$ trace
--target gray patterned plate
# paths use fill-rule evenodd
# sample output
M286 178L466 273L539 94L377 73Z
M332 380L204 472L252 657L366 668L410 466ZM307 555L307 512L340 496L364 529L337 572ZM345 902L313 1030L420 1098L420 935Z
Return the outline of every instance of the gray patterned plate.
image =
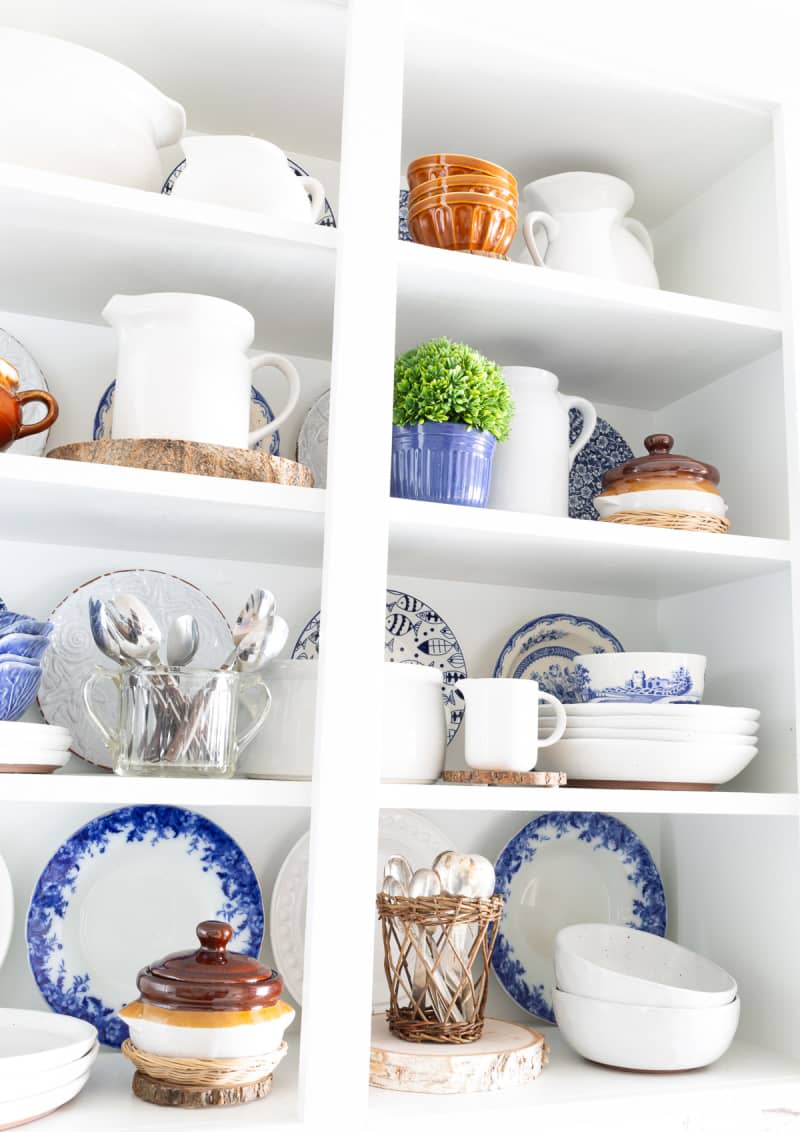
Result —
M314 486L318 488L326 488L328 442L330 399L330 390L320 396L308 412L300 431L297 444L297 461L311 469L314 477Z
M90 598L108 599L119 593L130 593L142 599L155 617L165 639L170 624L180 614L192 614L198 621L200 643L195 662L196 667L214 668L230 651L232 640L230 628L223 614L208 596L192 584L164 572L132 569L104 574L79 586L57 606L50 618L54 627L50 639L51 643L42 660L42 681L39 692L39 705L46 722L66 727L73 737L72 751L84 760L106 769L111 769L111 759L98 732L88 717L83 703L82 688L89 675L98 665L113 670L117 668L100 654L90 633L88 606ZM107 725L116 726L115 695L108 681L97 684L94 697L98 714Z
M443 683L442 695L447 716L448 744L456 736L464 714L463 698L454 691L458 681L468 676L463 651L454 633L439 614L422 600L401 591L387 589L386 618L385 659L389 662L406 663L410 662L438 668L442 671ZM292 650L292 659L317 659L319 655L320 613L316 612L301 632Z
M37 389L50 392L47 383L37 363L23 345L10 334L0 328L0 358L4 358L10 362L18 372L20 380L18 392ZM16 454L39 456L44 456L50 429L43 432L29 436L15 442L7 451ZM44 405L33 405L23 407L23 423L29 423L42 419L46 411Z

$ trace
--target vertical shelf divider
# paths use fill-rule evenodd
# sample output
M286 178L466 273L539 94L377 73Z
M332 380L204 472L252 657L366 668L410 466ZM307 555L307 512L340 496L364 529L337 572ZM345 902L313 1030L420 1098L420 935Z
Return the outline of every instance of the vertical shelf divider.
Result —
M333 1105L355 1127L366 1120L375 914L374 905L383 714L383 673L390 436L396 305L397 194L401 136L404 41L403 4L383 5L370 0L350 0L345 78L337 265L332 354L332 386L322 590L321 642L312 800L309 881L299 1087L300 1116L304 1123L322 1127L330 1121Z

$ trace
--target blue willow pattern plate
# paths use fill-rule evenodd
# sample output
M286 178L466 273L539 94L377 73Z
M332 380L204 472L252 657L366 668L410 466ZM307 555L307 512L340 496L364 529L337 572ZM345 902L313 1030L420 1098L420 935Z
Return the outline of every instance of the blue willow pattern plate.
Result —
M115 381L112 381L101 396L94 417L92 439L96 441L111 436L111 429ZM255 386L251 386L251 405L249 430L253 431L272 421L275 415L266 399ZM280 441L279 430L275 431L253 445L253 450L263 450L268 444L269 455L279 455Z
M41 993L53 1011L86 1020L97 1027L100 1041L118 1048L128 1035L128 1027L117 1015L118 1009L136 997L137 970L174 950L192 950L196 924L205 919L226 920L234 930L231 949L258 957L264 930L264 914L258 880L244 852L224 830L201 815L179 808L159 805L125 807L100 816L78 830L55 852L37 881L28 912L27 943L30 966Z
M572 663L576 655L624 651L622 644L609 630L595 621L572 614L555 613L542 616L527 622L513 633L502 649L494 668L493 677L530 678L538 682L541 689L553 695L564 704L583 702L584 682Z
M588 443L575 459L569 478L569 517L597 521L599 516L593 501L602 489L602 479L604 472L633 458L633 451L621 435L603 418L598 417L596 427ZM569 443L575 443L583 424L582 413L573 407L570 411Z
M448 744L456 736L464 714L463 698L455 692L456 683L468 675L463 651L453 631L441 616L421 599L401 591L387 589L386 618L385 658L387 662L414 663L438 668L442 671L443 685L442 694L447 718ZM301 632L292 651L292 659L317 659L319 654L320 613L316 612Z
M666 930L666 902L662 880L650 852L631 829L616 818L600 813L563 812L542 815L529 823L508 842L496 864L496 891L504 896L505 906L491 963L502 988L527 1012L554 1023L552 1003L553 976L553 941L559 929L577 922L611 922L663 936Z

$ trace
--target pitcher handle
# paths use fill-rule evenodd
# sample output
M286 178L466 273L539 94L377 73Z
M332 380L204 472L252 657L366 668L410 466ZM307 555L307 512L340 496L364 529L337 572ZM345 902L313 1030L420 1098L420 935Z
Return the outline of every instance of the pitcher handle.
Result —
M40 420L29 424L23 424L17 435L17 440L42 432L52 426L58 418L59 408L57 401L52 395L45 391L39 390L28 390L18 394L16 399L21 406L30 403L39 402L45 405L48 413Z
M119 696L119 689L117 683L117 677L111 672L105 669L97 668L84 683L82 692L85 708L90 719L102 736L104 744L111 755L119 746L119 732L115 730L109 730L95 712L91 699L94 688L97 683L104 679L113 683Z
M299 177L299 179L310 199L311 214L313 223L317 223L322 215L325 205L325 193L323 185L318 179L307 175Z
M556 721L553 729L547 738L538 742L538 748L548 747L560 740L565 730L567 721L565 709L557 698L546 692L540 690L538 699L552 703L555 708L556 714Z
M537 224L544 228L549 245L557 236L559 231L559 224L549 213L542 211L533 211L526 214L523 221L523 236L534 265L541 267L545 266L544 260L537 247L534 236L534 230Z
M637 219L630 217L623 217L623 226L627 229L642 243L650 258L654 263L654 246L649 232L645 226Z
M242 686L242 695L252 690L260 688L264 694L264 702L255 719L243 734L237 737L237 746L240 754L245 750L262 726L271 707L272 697L265 681L261 677L257 677Z
M597 413L595 408L587 399L577 396L562 395L566 409L575 408L581 412L583 420L583 426L576 440L570 445L568 454L569 460L569 468L571 469L577 456L589 441L595 429L597 422Z
M286 378L289 391L288 401L282 412L266 425L249 433L248 442L251 446L273 433L284 423L296 406L300 395L300 380L298 372L294 365L286 358L280 355L271 353L261 353L247 359L253 372L262 367L271 366L279 370Z

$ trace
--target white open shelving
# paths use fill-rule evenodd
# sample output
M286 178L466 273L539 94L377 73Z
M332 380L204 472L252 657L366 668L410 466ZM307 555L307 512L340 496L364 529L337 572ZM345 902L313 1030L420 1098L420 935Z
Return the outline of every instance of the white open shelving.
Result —
M598 66L595 41L571 58L545 48L524 21L490 29L504 50L488 50L479 23L447 21L448 0L402 5L275 0L189 1L0 0L0 22L65 36L123 60L187 105L192 130L257 134L341 170L335 229L275 223L257 215L0 164L0 308L17 316L65 409L58 426L77 439L112 372L111 330L102 330L101 310L114 291L185 290L220 295L254 312L257 345L313 361L311 384L333 384L329 476L325 492L2 454L4 598L14 605L17 591L43 616L73 586L107 569L140 564L171 570L202 586L233 614L239 592L266 579L291 617L293 637L322 601L326 645L321 658L313 782L126 779L100 773L0 776L0 842L27 881L16 886L18 924L40 865L86 817L118 805L163 803L197 808L228 828L261 862L265 906L283 857L310 822L312 832L304 1005L269 1100L202 1116L211 1129L329 1127L333 1114L353 1128L537 1123L538 1127L760 1132L768 1110L800 1110L799 988L797 705L800 667L797 442L790 279L800 268L796 213L800 187L798 111L789 87L782 105L687 83ZM464 846L492 855L536 811L597 810L623 815L649 844L666 881L672 937L720 957L739 976L743 1005L741 1033L729 1054L708 1071L669 1077L621 1074L581 1061L549 1029L550 1063L539 1082L515 1093L451 1099L367 1090L376 835L379 810L419 810ZM596 616L633 646L707 650L723 700L761 706L763 751L740 782L715 792L508 788L378 783L384 597L387 569L395 583L432 598L455 628L471 634L470 675L489 675L504 627L559 607ZM651 430L688 434L691 454L718 460L734 504L734 534L719 536L417 503L387 496L391 369L394 353L441 334L467 341L500 362L551 367L565 391L590 397L637 448ZM664 290L646 290L397 242L397 177L413 155L444 147L500 160L525 180L579 163L609 169L637 186L636 214L653 229ZM144 1107L129 1094L130 1065L103 1053L84 1095L47 1121L52 1130L198 1126L195 1114ZM20 934L0 976L0 1004L39 1005ZM339 932L341 860L348 861L348 932ZM499 1012L524 1017L497 994Z

